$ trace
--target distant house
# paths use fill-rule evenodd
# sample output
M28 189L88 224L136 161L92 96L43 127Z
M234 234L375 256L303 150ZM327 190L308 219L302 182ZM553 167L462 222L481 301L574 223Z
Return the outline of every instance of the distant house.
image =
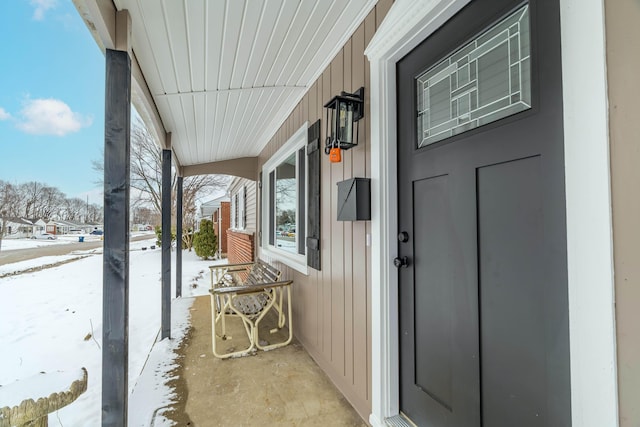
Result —
M59 225L58 226L59 230L61 230L63 234L75 234L90 233L93 229L94 226L83 223L76 221L59 220L55 222Z
M227 255L227 231L230 227L230 199L226 195L204 203L200 207L198 222L196 226L199 227L200 220L205 219L210 219L213 223L214 231L218 239L218 257L222 257Z
M229 199L226 195L221 197L217 198L201 204L200 207L198 220L207 219L211 220L215 211L220 207L220 202L223 200L228 201Z
M256 182L245 178L234 177L229 186L229 193L231 197L230 228L227 232L228 258L230 263L235 263L250 262L254 260L255 252L255 237L257 222L256 205L256 191L257 187Z
M76 233L80 233L85 232L82 225L74 222L62 220L49 220L46 224L45 228L47 233L58 235L65 234Z
M55 234L53 235L63 234L67 234L70 227L66 225L61 222L54 220L49 220L46 225L46 233Z
M26 219L21 218L17 217L9 217L0 219L0 230L4 224L4 229L3 238L26 238L30 237L33 233L33 223Z
M25 220L31 223L32 224L31 229L31 235L40 234L45 232L46 227L46 223L43 219L37 218L22 218Z

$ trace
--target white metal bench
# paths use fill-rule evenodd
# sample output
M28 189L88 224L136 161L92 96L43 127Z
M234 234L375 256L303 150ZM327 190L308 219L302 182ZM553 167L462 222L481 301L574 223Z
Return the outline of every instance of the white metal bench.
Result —
M269 350L287 345L291 342L293 335L291 297L291 280L280 281L281 271L261 260L253 263L233 264L214 266L210 266L211 278L212 342L213 353L216 357L225 358L241 356L249 354L256 349L263 350ZM216 345L216 337L226 340L232 339L227 330L227 321L229 317L241 318L249 343L247 347L239 350L234 350L224 353L219 352ZM277 325L269 331L273 334L288 325L288 337L283 341L270 344L265 340L260 340L259 325L273 308L277 316ZM286 292L286 301L284 297Z

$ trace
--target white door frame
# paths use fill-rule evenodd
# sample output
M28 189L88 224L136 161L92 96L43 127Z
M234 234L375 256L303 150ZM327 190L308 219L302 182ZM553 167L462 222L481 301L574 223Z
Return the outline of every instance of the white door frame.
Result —
M604 15L602 0L560 0L562 47L567 243L572 419L574 426L618 426L612 233L610 187ZM399 358L397 273L391 262L396 255L397 240L396 63L471 0L396 0L365 52L370 62L371 89L372 238L372 333L372 410L369 421L374 426L385 426L385 419L399 415Z

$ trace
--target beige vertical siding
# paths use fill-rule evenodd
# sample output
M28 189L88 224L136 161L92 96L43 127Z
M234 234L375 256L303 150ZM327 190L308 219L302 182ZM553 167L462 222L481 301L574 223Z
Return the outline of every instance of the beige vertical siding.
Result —
M640 82L638 78L640 67L640 26L640 2L633 0L607 0L605 4L607 53L611 168L616 308L619 407L620 427L640 427L640 260L640 195L637 190L640 179L640 127L638 97L640 93Z
M337 203L337 182L354 177L371 177L370 141L369 65L363 51L391 6L393 0L381 0L321 75L260 155L260 167L282 146L306 120L310 125L318 119L322 120L321 142L326 138L326 129L324 104L341 91L353 91L365 86L365 118L360 121L358 146L343 153L343 162L331 165L326 155L322 154L321 219L322 234L321 239L322 271L311 269L308 276L282 266L285 275L294 279L294 334L366 421L371 409L371 344L370 279L371 253L367 237L371 230L369 221L342 222L336 221Z
M229 187L229 192L232 206L231 209L231 218L233 218L235 214L234 209L234 197L244 185L246 188L245 194L246 200L246 218L245 231L250 232L255 232L257 228L257 216L256 212L257 204L257 197L256 192L257 186L256 181L249 180L244 178L234 178Z

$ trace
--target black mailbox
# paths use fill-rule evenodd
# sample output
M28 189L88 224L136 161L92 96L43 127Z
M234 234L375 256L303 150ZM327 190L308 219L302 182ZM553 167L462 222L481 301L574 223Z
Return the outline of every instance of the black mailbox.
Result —
M337 220L343 221L371 220L370 183L370 178L353 178L337 183L338 189Z

